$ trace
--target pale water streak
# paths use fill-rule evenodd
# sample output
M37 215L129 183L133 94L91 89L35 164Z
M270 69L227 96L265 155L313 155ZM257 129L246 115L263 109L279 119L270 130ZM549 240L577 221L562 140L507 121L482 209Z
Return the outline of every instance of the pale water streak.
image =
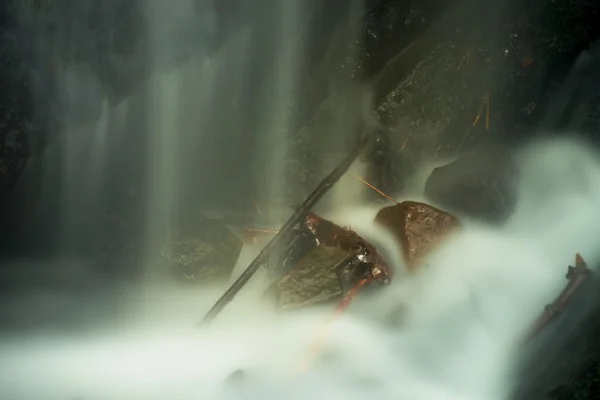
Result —
M152 89L148 92L151 98L148 113L149 122L148 127L148 150L146 162L147 184L148 191L146 196L147 202L147 247L149 264L158 257L163 246L167 244L170 236L177 201L178 177L177 163L180 116L178 112L180 80L178 71L173 71L156 76L149 83Z
M272 204L284 201L285 182L284 169L290 136L290 118L294 102L299 100L294 96L297 90L301 72L299 68L305 48L302 39L304 33L302 23L306 18L302 0L292 0L280 5L281 13L278 17L279 21L279 32L273 32L278 38L273 76L267 81L264 99L263 118L264 123L259 129L263 130L258 136L260 152L265 161L266 172L261 183L268 202Z
M155 73L147 83L146 93L148 108L146 112L148 122L145 134L147 138L146 161L145 171L146 175L146 232L145 245L146 259L143 263L151 268L160 257L162 249L169 244L178 198L179 174L177 162L178 156L178 144L181 134L181 116L179 110L181 89L185 83L181 78L179 69ZM178 7L167 6L164 2L148 0L143 3L148 25L147 39L151 57L149 63L155 70L167 61L164 54L169 54L169 46L173 45L171 31L179 28L177 24L194 13L193 2L186 0L178 2Z
M63 185L62 202L64 246L70 247L72 239L86 232L78 232L80 226L96 216L103 211L101 207L107 178L109 135L108 127L111 116L107 103L103 100L100 118L95 124L71 127L66 126L58 142L61 149L61 158L63 165L63 177L61 181Z
M146 85L149 107L147 111L148 125L145 134L147 138L146 161L146 184L147 190L144 199L146 211L145 263L151 276L157 272L164 271L159 264L162 257L169 256L165 250L172 239L173 229L177 229L176 222L177 210L186 207L198 207L193 203L198 200L197 193L203 191L198 182L211 180L211 175L219 171L202 169L203 161L208 158L218 160L219 156L204 144L206 131L214 135L215 123L214 114L223 110L216 110L212 101L216 93L224 88L219 87L217 79L220 69L225 68L227 64L239 65L236 75L231 77L230 82L239 81L243 75L243 67L246 56L244 49L247 39L247 32L243 31L217 53L209 57L203 54L194 57L177 67L153 75ZM240 94L234 91L229 93L232 104ZM205 191L217 190L216 188L206 187ZM228 168L228 165L222 164L220 168Z

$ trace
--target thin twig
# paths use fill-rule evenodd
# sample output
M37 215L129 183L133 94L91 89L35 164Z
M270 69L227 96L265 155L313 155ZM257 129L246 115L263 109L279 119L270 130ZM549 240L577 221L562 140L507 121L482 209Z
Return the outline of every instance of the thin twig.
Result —
M405 147L409 139L408 136L403 142L398 151L402 151Z
M542 314L538 317L530 331L526 337L526 340L531 339L548 326L558 313L565 308L568 302L574 294L589 277L591 272L586 263L583 259L580 254L576 254L575 261L575 266L569 266L566 278L569 280L566 286L552 303L548 305Z
M482 104L479 110L477 115L474 120L472 124L472 127L476 126L476 125L479 121L483 111L484 107L488 106L488 114L489 112L489 91L487 91ZM486 119L487 121L487 116Z
M457 72L465 63L465 62L470 55L470 51L467 51L459 64L456 69Z
M486 100L486 105L487 109L486 116L486 131L489 131L490 125L490 117L491 119L490 110L490 99L489 90L487 91Z
M358 176L355 175L355 178L376 192L385 198L397 204L399 204L400 203L379 189L362 178Z

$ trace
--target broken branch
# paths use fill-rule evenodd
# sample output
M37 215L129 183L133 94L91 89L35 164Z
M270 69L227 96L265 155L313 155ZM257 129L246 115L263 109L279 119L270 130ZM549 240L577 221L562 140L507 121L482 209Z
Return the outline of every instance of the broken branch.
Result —
M569 281L565 288L563 290L557 297L553 303L547 305L543 313L539 316L527 337L526 336L526 341L534 337L545 328L547 327L557 314L563 310L568 302L574 294L590 275L591 271L583 259L580 254L576 254L576 259L575 266L569 266L566 277Z
M353 150L315 189L275 235L261 252L256 257L240 276L213 306L204 317L200 324L203 325L208 323L214 319L234 298L237 294L256 272L266 261L277 247L282 238L290 234L296 225L303 220L305 216L332 186L345 174L351 165L358 157L363 150L366 144L366 136L363 136Z

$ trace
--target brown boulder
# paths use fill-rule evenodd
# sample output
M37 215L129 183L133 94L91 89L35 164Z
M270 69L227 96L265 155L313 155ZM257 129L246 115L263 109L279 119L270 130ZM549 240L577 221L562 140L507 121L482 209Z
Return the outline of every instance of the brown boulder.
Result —
M453 215L429 205L422 203L410 201L406 201L395 205L381 209L375 218L375 222L388 229L397 240L409 270L413 270L417 268L425 256L449 233L460 226L460 221Z

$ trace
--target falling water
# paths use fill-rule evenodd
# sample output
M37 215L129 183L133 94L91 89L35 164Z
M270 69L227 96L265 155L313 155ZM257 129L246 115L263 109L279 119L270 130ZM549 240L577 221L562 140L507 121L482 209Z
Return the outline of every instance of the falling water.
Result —
M176 161L177 157L177 142L180 134L179 99L180 81L178 72L167 72L156 77L148 84L153 88L149 92L151 99L148 115L149 120L148 129L149 141L148 146L147 173L148 191L146 195L147 201L147 245L149 260L155 259L160 253L155 252L166 245L170 236L171 224L175 215L175 209L177 202L178 174Z
M286 156L291 136L292 110L296 102L304 56L307 50L305 25L314 6L299 0L267 5L271 19L252 21L216 53L210 55L199 43L196 53L185 62L153 75L147 85L148 107L146 175L147 213L146 264L153 264L170 240L176 209L183 207L193 207L204 198L211 198L211 192L236 193L235 186L253 182L251 189L241 187L242 203L258 202L286 209L285 190L288 183L285 178ZM178 45L179 36L172 33L186 31L193 23L194 3L190 1L179 2L176 8L155 0L145 0L149 24L149 44L155 65L168 65L175 52L167 49ZM225 149L212 149L216 129L222 137L231 137ZM222 174L222 170L240 169L234 182L219 177L232 175ZM249 118L258 121L255 125L245 123L249 99L253 105L249 108L255 113ZM354 1L350 19L356 19L363 9ZM258 61L261 70L256 73L256 56L265 58ZM198 187L198 181L211 182L210 186ZM348 185L342 183L344 194ZM269 30L259 24L266 24ZM358 186L354 180L352 187Z
M83 244L77 242L77 238L88 234L91 226L99 227L95 224L99 215L102 211L105 183L108 177L109 128L115 129L109 122L117 115L110 110L106 100L100 95L97 81L84 66L76 66L69 68L65 67L59 79L63 82L63 97L67 123L60 135L58 142L52 150L59 152L62 165L62 182L61 219L63 224L62 233L62 250L68 254ZM93 124L77 124L78 114L84 114L90 111L98 111L97 121ZM99 241L100 235L94 235L89 241ZM91 104L88 110L84 109Z
M301 6L307 4L300 0L292 0L277 8L281 10L281 15L277 15L279 22L279 32L275 33L278 37L275 64L272 76L267 85L263 115L264 124L260 128L259 143L260 155L266 158L264 181L263 185L266 199L270 204L281 203L284 198L285 183L284 168L287 149L289 145L291 108L294 102L300 74L299 66L304 49L302 41L303 32L301 23L306 18L302 15L307 11Z
M253 96L255 102L264 103L257 108L260 134L243 131L254 128L244 126L243 121L223 123L215 114L242 114L240 107L245 95L242 80L253 78L246 68L251 62L253 55L247 49L255 26L243 30L215 54L209 54L201 47L190 59L174 68L155 74L147 85L151 88L147 93L151 97L148 115L147 197L147 263L151 264L168 244L174 225L177 209L181 207L193 207L199 192L221 191L228 182L219 182L219 178L207 179L217 185L198 188L197 177L233 167L245 169L238 163L232 164L232 154L237 148L232 142L222 155L215 152L205 134L216 129L223 131L222 136L232 136L227 130L237 131L236 135L252 135L258 143L253 144L253 156L250 160L256 165L264 165L264 170L259 167L259 174L252 174L252 167L249 174L260 181L257 186L271 199L280 199L283 194L283 166L287 144L289 107L294 98L295 84L298 74L297 67L303 50L299 39L302 35L299 23L303 2L293 1L281 7L273 7L283 14L274 16L281 31L272 34L277 38L278 47L273 50L273 66L265 65L267 69L272 68L272 74ZM193 1L179 2L175 8L161 1L147 0L146 5L149 24L149 42L155 65L169 63L170 46L177 45L179 38L173 31L182 31L195 22L191 16L196 12ZM228 98L224 101L218 99L224 92ZM239 137L233 136L231 141L237 141ZM210 163L204 162L207 158L213 159ZM210 197L207 193L199 195Z
M307 24L317 5L298 0L282 3L269 3L243 20L244 25L215 51L208 40L216 30L214 12L210 5L191 0L178 1L176 6L157 0L142 0L145 21L142 41L144 50L132 57L141 57L147 65L139 73L150 73L136 90L116 103L107 99L106 91L93 69L77 63L65 62L58 75L63 117L62 139L54 142L52 152L61 164L61 232L63 253L76 253L88 246L101 247L109 228L101 215L114 212L106 207L107 199L131 197L129 209L119 213L143 213L145 229L139 244L140 261L151 275L162 269L176 225L177 210L216 204L226 210L258 202L292 212L286 201L287 180L285 174L294 107L297 102L305 56L309 49ZM348 190L356 190L362 186L353 177L350 183L346 180L334 191L335 205L348 198ZM76 47L85 45L85 30L74 20L73 34L81 36L82 45L74 38L67 43ZM356 21L363 11L359 1L353 1L348 19ZM341 134L340 151L348 144Z

